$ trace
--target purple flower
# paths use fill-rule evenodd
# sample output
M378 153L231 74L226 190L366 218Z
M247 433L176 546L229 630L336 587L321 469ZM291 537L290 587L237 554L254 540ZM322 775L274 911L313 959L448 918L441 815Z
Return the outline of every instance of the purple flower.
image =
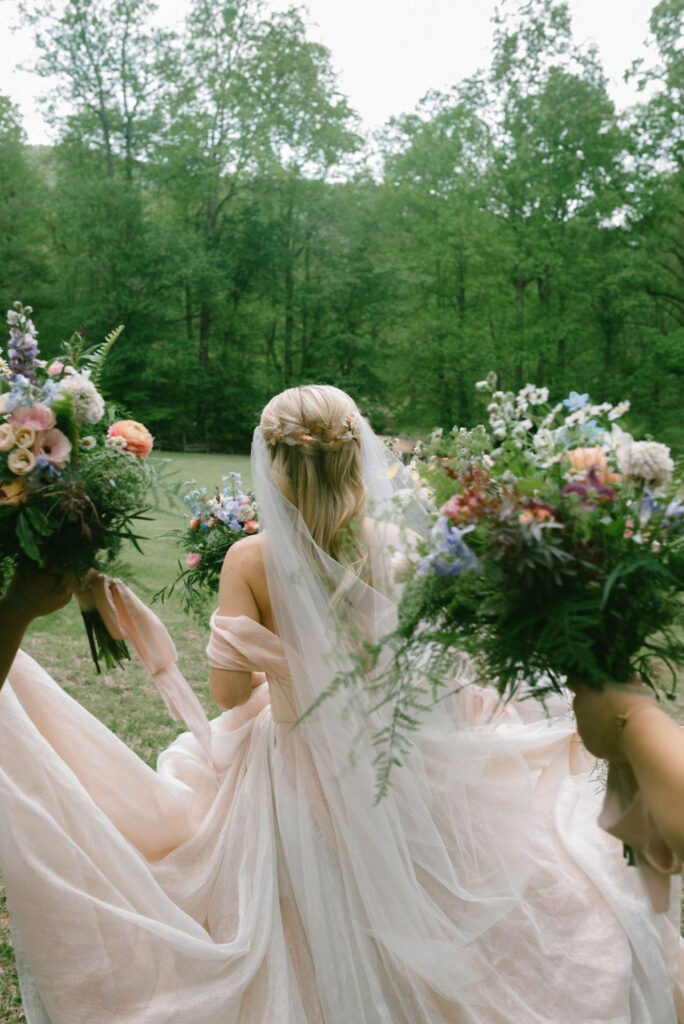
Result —
M450 576L456 578L466 569L475 567L478 563L477 557L465 543L462 538L476 527L470 525L461 529L451 523L447 517L442 516L438 520L431 533L431 539L435 545L432 551L421 560L418 572L423 575L431 571L440 576Z
M583 499L581 503L589 507L595 507L597 501L602 504L607 500L614 504L617 495L612 487L602 484L594 466L586 473L584 481L576 481L566 484L561 491L561 496L565 497L576 492Z
M680 502L675 499L673 499L666 508L664 513L664 517L675 522L680 522L684 513L684 503Z
M36 339L36 330L34 325L27 315L31 307L23 307L19 305L17 311L10 320L11 325L9 331L10 337L8 345L8 360L11 371L15 378L22 376L27 379L31 379L35 372L35 362L39 351Z

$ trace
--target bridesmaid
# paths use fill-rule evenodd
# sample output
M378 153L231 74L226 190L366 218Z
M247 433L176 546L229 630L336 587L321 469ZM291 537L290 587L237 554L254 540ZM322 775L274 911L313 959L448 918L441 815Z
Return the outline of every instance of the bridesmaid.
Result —
M684 860L684 730L659 707L650 690L640 681L625 687L606 686L599 691L581 683L572 687L576 692L574 707L579 732L588 750L596 756L620 765L629 764L659 833L677 857Z
M71 584L65 574L41 569L24 563L14 574L6 593L0 596L0 688L6 679L27 628L34 619L56 611L68 604L72 594Z

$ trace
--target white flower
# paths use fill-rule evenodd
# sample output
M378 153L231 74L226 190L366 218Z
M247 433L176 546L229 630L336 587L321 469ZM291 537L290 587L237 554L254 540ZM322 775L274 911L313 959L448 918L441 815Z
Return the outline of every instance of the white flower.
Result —
M601 404L589 406L589 410L592 416L600 416L606 413L611 411L613 407L611 403L601 403Z
M64 378L60 383L60 392L71 395L73 404L74 414L77 420L82 423L95 424L99 422L105 412L105 402L89 378L89 370L83 373L75 373Z
M507 433L506 429L504 424L504 426L499 426L493 430L494 437L501 440L505 438Z
M127 442L123 437L119 436L114 436L112 437L107 437L105 443L106 447L113 448L111 449L125 450L127 446Z
M556 417L563 407L563 403L559 403L553 407L542 421L541 426L542 428L546 428L550 427Z
M586 423L591 415L590 408L583 406L565 417L565 424L569 427Z
M486 379L484 380L480 380L475 383L475 390L482 391L489 390L489 383Z
M19 326L21 322L21 315L18 311L14 310L8 310L7 315L7 321L8 325L13 326Z
M538 405L548 403L549 395L549 391L547 387L534 387L528 395L528 400L530 405Z
M443 437L443 427L436 427L432 432L430 436L431 441L435 442L439 440Z
M528 406L528 400L520 394L516 398L516 404L519 410L523 412L527 410Z
M550 431L546 428L541 428L533 437L533 444L536 449L548 449L552 450L554 446L554 438Z
M95 437L89 435L81 438L79 443L81 448L86 451L94 449L97 445L97 441Z
M674 467L674 463L670 456L670 448L660 442L636 441L617 452L618 466L623 474L632 478L642 480L655 486L662 486L670 481Z
M615 406L608 414L609 421L613 421L619 418L630 409L630 401L624 401Z
M615 452L619 460L620 451L632 445L634 442L632 435L627 432L622 430L615 422L609 431L604 431L601 440L601 445L608 451Z

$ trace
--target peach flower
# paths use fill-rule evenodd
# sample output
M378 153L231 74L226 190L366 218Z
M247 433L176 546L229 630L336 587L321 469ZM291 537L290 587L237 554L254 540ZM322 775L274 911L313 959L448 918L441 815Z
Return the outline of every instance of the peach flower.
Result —
M30 473L35 468L36 462L36 457L29 449L21 447L16 447L10 453L8 460L8 466L9 470L18 476L24 476Z
M37 453L44 456L50 463L58 468L63 468L69 457L72 449L72 445L68 438L58 429L52 429L39 435L37 447Z
M555 521L553 514L547 508L527 508L519 514L518 521L524 525L534 522Z
M15 408L9 421L16 433L21 427L28 427L37 432L52 430L56 423L56 417L51 408L43 403L37 403L32 406L20 406Z
M258 521L254 520L248 520L245 524L245 532L248 534L256 534L259 530L259 525Z
M599 444L591 448L576 448L567 452L567 457L574 471L580 473L589 471L593 467L601 485L619 482L620 476L611 472L608 468L606 454L603 448Z
M15 446L16 442L14 432L10 424L8 423L0 423L0 451L9 451Z
M153 438L148 429L138 422L131 420L121 420L111 425L108 431L108 438L121 437L126 443L126 451L130 452L139 458L146 458L151 452L153 445Z
M27 484L26 480L18 477L10 481L0 481L0 505L11 506L15 506L22 503L26 500Z

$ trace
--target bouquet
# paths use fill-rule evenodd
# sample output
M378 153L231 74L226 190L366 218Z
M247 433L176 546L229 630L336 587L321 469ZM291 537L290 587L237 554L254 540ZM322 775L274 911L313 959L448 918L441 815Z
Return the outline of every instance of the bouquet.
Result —
M630 403L593 405L586 394L573 394L550 408L548 389L528 385L516 394L499 391L493 374L476 386L488 395L489 429L454 430L448 440L433 436L425 469L441 508L428 547L401 603L399 635L408 644L456 647L468 653L505 698L513 695L522 683L535 694L560 689L569 675L599 686L609 682L625 683L636 670L654 687L664 664L676 682L675 668L684 658L682 591L684 587L684 509L669 448L654 440L636 440L617 424Z
M587 394L571 393L564 401L551 406L548 389L529 384L516 394L497 390L494 373L476 387L487 396L488 426L454 429L448 436L438 429L414 464L432 490L437 509L434 526L402 595L396 630L377 645L367 646L355 670L335 680L331 689L352 684L369 690L377 706L391 709L389 723L377 735L379 796L387 790L390 771L410 746L410 737L431 701L453 690L457 679L474 678L495 685L503 699L522 694L542 700L573 676L595 686L626 682L637 670L652 688L662 683L662 671L669 670L674 688L676 667L684 662L684 504L676 467L666 446L654 440L636 440L617 423L629 408L629 402L592 404Z
M170 533L186 553L185 564L178 563L179 573L175 580L154 597L164 601L174 593L177 587L182 586L181 601L184 608L200 618L205 616L208 600L214 600L218 591L221 570L227 551L239 539L257 533L259 529L257 508L253 492L243 488L240 473L233 472L222 478L223 489L216 488L213 496L208 497L206 487L195 487L183 496L183 500L190 509L190 519L185 529Z
M149 495L157 480L153 466L146 461L154 442L144 425L128 419L117 419L114 407L103 399L98 384L106 356L124 328L120 327L106 337L104 344L87 349L83 333L78 332L62 345L59 357L49 364L38 358L37 332L31 318L32 308L17 301L7 315L10 334L6 361L0 352L0 565L5 575L25 558L43 567L54 566L81 581L90 568L103 569L118 553L125 539L139 547L133 525L149 508ZM109 636L97 612L88 605L86 587L78 596L97 670L102 656L109 668L128 655L124 643Z

